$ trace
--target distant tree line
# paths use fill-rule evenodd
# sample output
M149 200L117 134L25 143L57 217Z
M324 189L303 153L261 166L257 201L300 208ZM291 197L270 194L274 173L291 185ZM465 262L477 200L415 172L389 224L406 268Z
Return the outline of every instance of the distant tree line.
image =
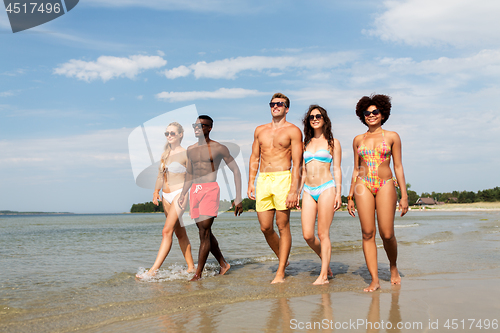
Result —
M472 191L456 191L443 193L435 192L429 193L425 192L421 194L421 197L427 197L432 198L437 201L451 203L462 203L485 202L491 202L500 201L500 187L497 186L496 188L483 190L476 193Z
M416 192L411 190L411 184L407 183L407 190L409 202L409 205L414 205L419 198L432 198L437 201L448 203L462 203L485 202L489 202L500 201L500 187L496 187L492 189L481 190L476 193L471 191L456 191L443 193L435 192L430 193L424 192L419 196ZM130 213L142 213L163 212L163 205L156 206L151 202L147 202L145 203L133 204ZM242 200L243 211L255 210L255 201L248 198ZM230 206L232 201L222 200L220 203L220 211L234 211L234 208ZM342 203L347 204L347 197L342 194ZM401 198L400 188L397 188L398 197ZM188 212L189 208L186 209Z

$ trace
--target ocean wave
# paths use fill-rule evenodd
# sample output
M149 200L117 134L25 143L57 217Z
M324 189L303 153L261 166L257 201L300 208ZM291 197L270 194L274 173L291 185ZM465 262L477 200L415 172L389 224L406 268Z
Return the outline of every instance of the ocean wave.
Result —
M417 223L412 223L414 224L402 225L394 225L395 228L401 228L416 227L421 226Z

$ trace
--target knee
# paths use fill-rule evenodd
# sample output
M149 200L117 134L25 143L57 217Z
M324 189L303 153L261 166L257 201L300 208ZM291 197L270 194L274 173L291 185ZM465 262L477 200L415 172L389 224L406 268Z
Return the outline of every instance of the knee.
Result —
M262 226L261 224L261 230L265 235L270 234L272 234L274 231L272 224L271 226Z
M393 232L386 233L382 232L380 232L380 236L381 238L384 242L391 241L395 240L395 236Z
M362 235L364 241L370 240L373 240L375 237L375 230L371 231L364 231L363 230Z
M321 242L328 241L329 241L329 232L327 231L318 231L318 238L319 238Z
M173 234L174 230L170 228L164 228L162 231L162 237L169 237L171 238Z
M205 229L201 228L200 227L199 232L200 239L209 239L210 237L210 231L209 229Z
M308 244L313 243L314 243L315 239L315 237L313 233L304 233L303 235L304 239Z

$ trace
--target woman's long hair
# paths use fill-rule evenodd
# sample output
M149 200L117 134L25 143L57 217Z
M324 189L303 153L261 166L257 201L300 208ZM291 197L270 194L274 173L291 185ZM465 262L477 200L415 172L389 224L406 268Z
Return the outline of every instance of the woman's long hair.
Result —
M310 141L314 136L314 130L311 126L309 119L311 112L316 109L320 112L322 116L324 121L323 130L323 134L328 143L330 153L333 157L334 143L334 139L331 127L331 122L325 109L318 105L310 105L310 106L303 119L304 131L304 149Z
M165 170L166 161L170 154L171 150L171 146L169 142L168 143L168 139L161 157L160 169L163 173ZM180 135L181 133L182 135L180 139L180 142L182 142L183 136L184 131L182 125L176 122L172 122L166 127L172 126L176 127Z

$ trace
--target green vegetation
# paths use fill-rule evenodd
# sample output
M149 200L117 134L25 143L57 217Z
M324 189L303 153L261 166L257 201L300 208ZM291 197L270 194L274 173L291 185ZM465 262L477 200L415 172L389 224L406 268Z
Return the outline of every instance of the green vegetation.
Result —
M485 202L493 202L500 201L500 188L498 186L492 189L487 189L480 191L476 193L471 191L456 191L444 193L435 193L437 192L428 193L426 192L422 193L420 197L424 197L432 198L437 201L441 202L450 203L462 203Z
M419 198L432 198L438 202L453 203L493 202L500 201L500 187L496 187L492 189L481 190L476 193L471 191L456 191L444 193L440 193L434 192L430 193L424 192L419 196L416 192L411 190L411 184L407 183L407 189L408 197L410 206L414 205ZM151 201L146 203L132 205L130 212L133 213L140 213L163 212L163 205L155 206ZM248 198L242 200L243 211L255 210L255 201ZM220 211L234 211L234 207L231 207L231 202L223 199L220 203ZM342 194L342 203L347 205L347 197ZM397 188L398 197L401 197L400 189ZM4 213L9 211L0 211L0 214Z

